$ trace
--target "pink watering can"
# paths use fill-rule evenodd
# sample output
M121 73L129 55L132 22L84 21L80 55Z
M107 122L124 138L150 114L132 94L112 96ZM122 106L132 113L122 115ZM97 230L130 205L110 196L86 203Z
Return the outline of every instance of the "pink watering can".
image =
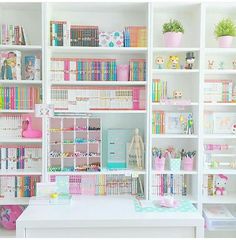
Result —
M22 132L22 136L25 138L41 138L42 136L42 131L38 130L36 130L32 129L32 120L31 116L27 115L29 116L24 117L23 121Z

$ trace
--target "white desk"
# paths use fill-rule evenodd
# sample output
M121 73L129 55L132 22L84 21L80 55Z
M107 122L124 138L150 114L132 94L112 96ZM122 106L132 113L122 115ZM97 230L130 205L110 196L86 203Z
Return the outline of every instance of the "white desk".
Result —
M139 213L135 211L133 201L128 198L97 197L81 197L76 201L72 201L71 205L47 205L29 206L19 218L17 221L17 226L16 233L17 237L203 237L204 227L204 222L202 216L198 213L157 213L153 212L149 213Z

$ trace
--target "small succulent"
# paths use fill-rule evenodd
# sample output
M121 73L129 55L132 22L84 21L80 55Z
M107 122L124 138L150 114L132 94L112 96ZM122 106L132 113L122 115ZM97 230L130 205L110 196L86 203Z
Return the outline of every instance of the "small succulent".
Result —
M214 33L217 38L219 37L226 36L234 36L232 37L236 36L236 26L234 22L231 18L225 18L218 22L218 23L215 27Z
M179 32L184 33L184 29L181 23L180 22L180 21L172 19L170 19L170 21L166 23L163 24L163 33L172 32Z

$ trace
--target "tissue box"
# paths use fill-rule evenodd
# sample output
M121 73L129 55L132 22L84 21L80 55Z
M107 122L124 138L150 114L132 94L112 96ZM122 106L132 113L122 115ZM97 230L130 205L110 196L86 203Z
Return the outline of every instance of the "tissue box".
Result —
M99 46L102 47L123 47L124 45L124 43L123 32L117 31L113 32L100 32L99 35Z

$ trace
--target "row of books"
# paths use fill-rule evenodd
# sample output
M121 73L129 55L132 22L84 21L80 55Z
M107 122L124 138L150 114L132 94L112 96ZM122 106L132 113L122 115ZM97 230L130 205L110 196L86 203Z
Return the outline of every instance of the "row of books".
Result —
M22 126L23 118L22 116L17 114L18 115L5 114L7 115L1 115L0 120L0 138L3 139L8 139L21 138L22 136Z
M93 26L71 25L66 21L50 21L50 46L81 46L96 47L105 45L103 42L98 42L104 40L103 37L99 38L100 34L104 35L104 32L99 32L98 26ZM124 41L124 44L118 44L119 46L130 47L147 47L147 28L143 26L126 26L123 32L123 37L117 38ZM116 44L112 44L108 46L116 46Z
M117 68L115 59L90 59L68 58L51 58L51 68L50 75L51 81L55 81L59 82L64 81L117 81Z
M204 175L203 180L203 195L206 196L211 196L215 195L215 181L216 175L210 174L208 175Z
M129 80L132 81L146 81L146 61L143 59L131 59L129 62L129 69L130 71L129 76Z
M98 110L144 110L146 101L145 100L145 87L97 87L93 86L87 87L70 87L64 86L62 87L58 86L54 86L51 90L51 101L54 106L54 110L68 110L73 111L77 110L81 111Z
M164 174L155 174L154 176L153 174L152 187L152 194L157 196L172 195L186 196L187 194L187 182L186 175L182 175Z
M0 163L0 167L1 171L8 170L13 171L19 169L32 170L36 170L40 169L40 161L42 157L42 154L41 147L18 146L17 146L0 146L0 159L1 159Z
M152 102L160 102L162 98L163 99L166 99L167 97L167 81L160 81L159 79L157 80L153 80L152 85Z
M1 29L0 38L0 44L5 45L27 45L27 39L25 33L25 31L23 27L19 25L5 24L1 24L1 26L0 31Z
M146 47L147 45L147 28L143 26L127 26L129 27L125 27L124 34L124 46L127 47Z
M39 104L40 103L42 98L41 93L41 88L39 87L20 86L14 87L6 87L0 86L0 109L4 109L9 110L7 109L14 110L30 110L34 109L35 104Z
M165 117L164 119L165 113L162 111L158 111L154 112L153 110L152 115L152 133L155 134L161 134L165 133Z
M41 177L39 176L1 176L0 179L0 197L3 198L7 198L26 197L31 197L36 195L36 183L40 181Z
M0 67L1 75L0 79L3 80L21 80L22 78L22 66L24 66L23 73L24 71L24 76L23 76L25 80L40 80L40 75L41 61L39 56L35 55L30 55L24 56L24 63L22 60L22 55L20 51L1 51L0 54Z
M142 191L143 187L140 179L122 175L92 175L88 176L84 175L70 175L69 178L69 190L70 194L93 195L136 195ZM54 182L56 181L56 177L51 175L51 181Z
M204 89L204 102L220 102L226 103L228 102L232 102L233 98L233 81L231 80L205 80Z

